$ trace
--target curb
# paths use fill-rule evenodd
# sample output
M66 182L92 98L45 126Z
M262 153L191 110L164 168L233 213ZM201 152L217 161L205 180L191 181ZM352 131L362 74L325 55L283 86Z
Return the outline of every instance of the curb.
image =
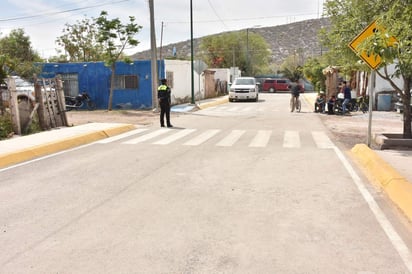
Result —
M401 175L391 166L387 163L365 144L356 144L351 150L352 155L364 168L366 176L379 184L380 188L383 189L388 196L393 202L406 216L412 222L412 185L406 178Z
M317 96L317 92L312 92L308 93L305 93L304 92L303 97L310 106L311 109L314 110L314 106Z
M0 156L0 168L15 164L32 159L38 157L79 146L83 145L106 138L114 136L131 130L135 128L135 126L127 124L106 129L103 130L93 131L89 133L82 134L37 146L1 155Z
M212 102L207 102L202 104L198 104L197 107L202 110L202 109L206 109L206 108L222 104L227 103L228 103L228 97L226 97L221 99L210 101Z

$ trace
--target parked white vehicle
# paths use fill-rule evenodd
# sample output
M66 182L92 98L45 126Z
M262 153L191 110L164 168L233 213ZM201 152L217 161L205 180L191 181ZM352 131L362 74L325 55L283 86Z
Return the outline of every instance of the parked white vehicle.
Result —
M257 102L258 101L259 91L258 83L254 77L240 77L235 79L230 88L229 93L229 101L232 102L235 100L252 100Z

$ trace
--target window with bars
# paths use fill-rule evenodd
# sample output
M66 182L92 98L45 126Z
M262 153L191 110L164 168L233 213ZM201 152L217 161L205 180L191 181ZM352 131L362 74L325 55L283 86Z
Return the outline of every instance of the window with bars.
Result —
M137 75L115 75L115 89L138 89L139 85L139 80Z
M63 85L64 94L67 96L75 97L76 96L79 94L78 74L76 73L68 73L64 74L61 74Z

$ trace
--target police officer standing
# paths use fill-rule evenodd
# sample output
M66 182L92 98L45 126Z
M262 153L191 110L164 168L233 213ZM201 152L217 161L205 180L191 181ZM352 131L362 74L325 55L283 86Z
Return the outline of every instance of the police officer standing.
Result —
M158 88L158 96L159 104L161 109L160 116L160 122L161 128L165 126L164 121L164 117L166 114L166 123L167 127L173 127L171 123L170 122L170 115L171 95L171 91L170 87L167 86L167 80L162 78L161 83L161 84Z

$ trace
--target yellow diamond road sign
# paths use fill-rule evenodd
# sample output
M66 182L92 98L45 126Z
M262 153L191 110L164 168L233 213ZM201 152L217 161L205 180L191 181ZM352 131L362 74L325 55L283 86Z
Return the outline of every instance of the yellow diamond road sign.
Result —
M358 36L353 39L349 46L355 53L359 55L362 60L366 62L369 66L373 70L377 68L381 62L381 57L378 55L373 54L369 55L364 51L361 51L357 48L360 44L379 30L378 26L377 26L375 21L373 21L370 25L365 28ZM391 37L391 43L393 43L397 40L393 37Z

